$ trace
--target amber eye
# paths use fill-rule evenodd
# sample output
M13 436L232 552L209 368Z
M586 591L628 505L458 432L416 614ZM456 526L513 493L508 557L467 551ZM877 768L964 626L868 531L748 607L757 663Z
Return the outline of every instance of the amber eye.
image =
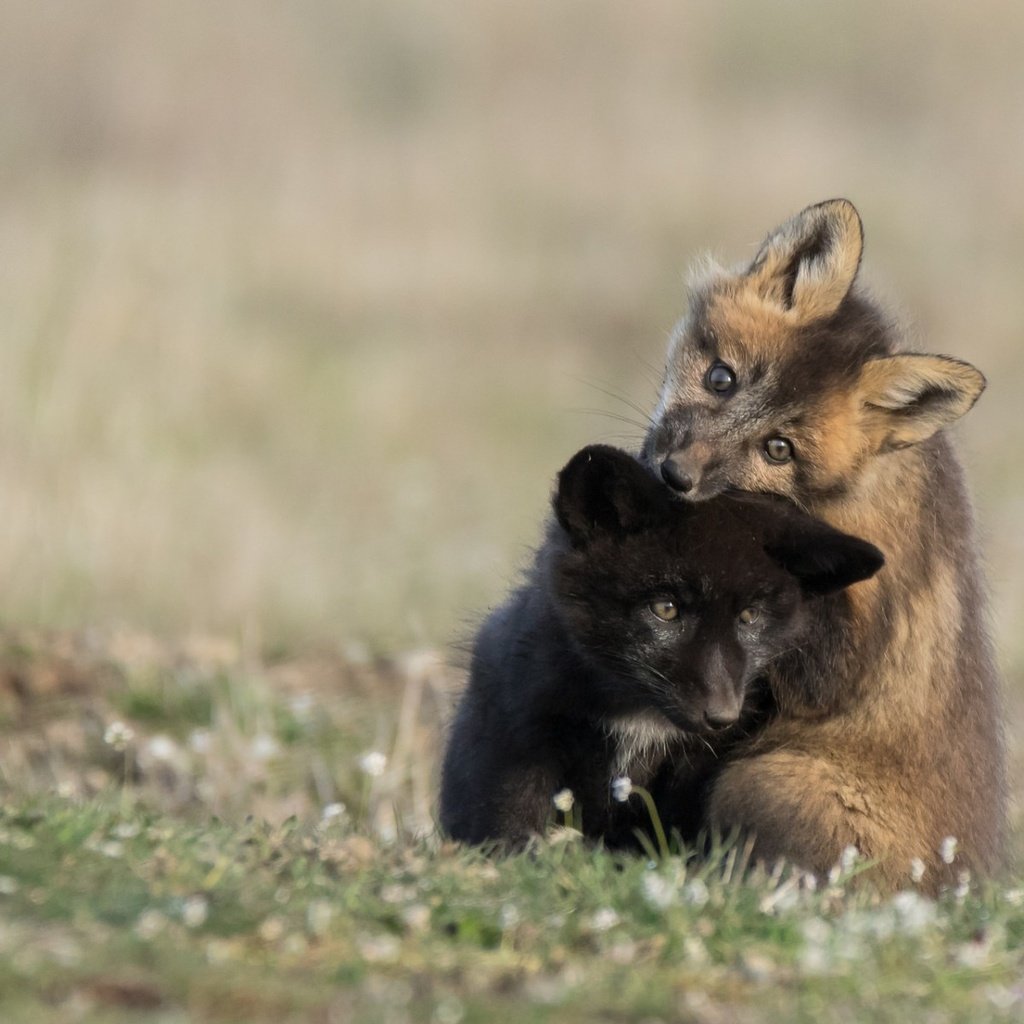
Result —
M724 363L716 362L709 369L705 378L707 389L723 395L732 391L736 383L736 379L734 371Z
M766 455L772 461L781 464L789 462L793 457L793 447L790 441L781 437L772 437L765 442L764 449Z
M675 602L665 599L652 601L649 607L653 614L662 621L670 621L674 620L678 617L679 611Z
M741 611L738 617L741 622L745 624L754 624L760 617L760 612L757 608L749 607Z

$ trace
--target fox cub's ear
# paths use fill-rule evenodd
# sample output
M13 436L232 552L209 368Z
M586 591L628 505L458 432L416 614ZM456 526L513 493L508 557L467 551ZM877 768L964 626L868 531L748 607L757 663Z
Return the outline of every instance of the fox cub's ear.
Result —
M838 592L855 583L871 577L881 569L885 561L882 552L868 541L842 532L795 509L787 516L784 524L773 538L764 545L766 553L799 581L805 593L820 595Z
M627 452L606 445L591 445L578 452L560 472L553 504L557 519L577 547L582 547L599 535L624 536L653 524L664 515L670 500L663 486Z
M826 318L834 314L850 290L857 273L863 249L863 232L860 218L854 206L846 199L833 199L807 208L769 234L747 272L748 278L764 299L782 307L799 323L809 323Z
M942 427L958 419L971 408L986 386L985 377L970 364L944 356L914 355L897 355L868 361L860 372L859 393L864 407L866 428L880 451L902 448L925 440Z

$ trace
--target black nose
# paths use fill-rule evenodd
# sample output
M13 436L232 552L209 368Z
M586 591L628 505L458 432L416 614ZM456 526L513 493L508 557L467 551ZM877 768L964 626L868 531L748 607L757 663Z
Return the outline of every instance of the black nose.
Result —
M675 490L685 494L690 492L694 485L691 476L681 470L677 463L670 458L666 458L661 466L661 474L664 481Z
M712 729L723 729L735 723L739 715L728 711L714 710L706 710L704 716L707 723Z

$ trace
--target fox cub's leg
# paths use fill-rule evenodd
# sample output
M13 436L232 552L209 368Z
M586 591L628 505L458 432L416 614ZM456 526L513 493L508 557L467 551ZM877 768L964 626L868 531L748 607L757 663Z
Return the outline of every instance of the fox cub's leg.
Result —
M908 883L912 858L929 853L917 848L912 837L925 835L926 829L914 819L914 799L859 771L856 765L822 756L795 751L778 751L738 760L726 767L712 787L708 808L708 824L723 835L737 828L754 838L754 859L770 863L782 858L822 876L839 861L845 848L852 845L878 865L869 875L872 882L892 889Z
M542 834L553 812L552 798L558 786L559 766L541 759L518 756L504 749L486 748L482 750L468 747L450 752L445 766L441 798L441 825L453 839L473 843L499 841L513 847L524 845L532 835Z

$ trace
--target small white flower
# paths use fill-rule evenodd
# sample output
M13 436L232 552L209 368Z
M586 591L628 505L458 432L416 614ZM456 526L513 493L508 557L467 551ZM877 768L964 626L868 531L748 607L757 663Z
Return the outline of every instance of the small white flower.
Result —
M860 852L856 845L851 844L846 846L842 852L839 863L841 870L844 874L849 873L856 865L860 857Z
M326 933L330 925L333 915L333 908L330 903L322 899L313 899L307 907L306 920L307 929L311 935L319 937Z
M192 929L200 927L207 921L209 907L207 899L199 894L188 898L184 901L182 909L182 920L186 927Z
M188 742L191 749L196 753L201 754L205 754L209 752L211 743L211 738L209 730L201 728L193 730L190 734Z
M606 907L600 909L593 914L590 920L590 929L596 932L604 932L613 928L618 924L620 919L618 913L612 908Z
M392 963L398 960L401 953L401 946L398 939L388 934L362 937L358 942L359 951L365 960L374 963Z
M416 932L423 932L429 928L431 917L431 911L427 905L419 903L406 906L402 909L400 915L405 926L410 930Z
M665 910L675 902L677 895L677 890L675 885L662 875L655 872L646 873L643 879L643 894L648 903L657 910Z
M685 902L691 906L702 907L709 901L709 891L707 886L703 880L699 879L694 879L684 886L682 895Z
M924 876L926 869L924 861L919 858L912 858L910 866L910 875L911 879L915 884L921 882Z
M556 809L563 813L569 813L573 807L574 801L574 796L572 790L568 788L563 788L555 794L552 801Z
M611 780L611 789L613 798L619 802L626 802L631 794L633 788L631 780L628 776L620 776Z
M346 814L347 809L344 803L340 802L333 802L324 806L321 813L321 820L325 822L342 817Z
M970 887L971 875L969 870L961 870L958 875L958 884L954 892L955 897L959 901L963 901L969 893Z
M116 751L121 752L125 751L134 737L134 730L124 722L114 721L109 724L104 733L104 742Z
M387 758L385 754L379 751L372 750L365 753L360 757L358 762L360 770L366 775L372 778L379 777L383 775L387 767Z
M1024 906L1024 889L1018 888L1012 888L1006 890L1003 895L1006 902L1010 905L1016 907Z
M146 751L155 761L164 762L170 762L176 758L178 751L178 747L174 740L164 734L157 734L149 739L146 745Z
M946 836L941 842L939 850L942 861L946 864L952 864L956 856L958 847L958 842L956 838L952 836Z
M277 756L280 752L280 745L274 737L266 733L260 733L253 738L249 748L251 756L258 761L267 761Z
M167 923L167 919L161 911L154 909L147 909L140 914L134 928L135 935L144 940L152 939L163 930Z
M916 890L906 890L896 894L891 901L891 906L897 918L899 930L903 933L912 935L921 933L932 925L936 917L936 906L932 901L922 896Z

